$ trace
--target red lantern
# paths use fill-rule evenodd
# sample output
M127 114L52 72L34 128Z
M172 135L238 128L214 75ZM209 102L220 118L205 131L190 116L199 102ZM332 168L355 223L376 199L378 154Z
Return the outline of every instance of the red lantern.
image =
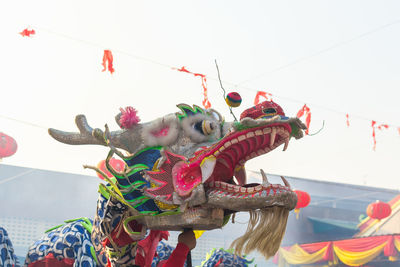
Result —
M109 160L109 164L112 166L115 171L120 172L124 170L125 166L125 165L124 161L118 159L112 158ZM105 160L101 160L98 164L97 167L103 172L110 178L114 176L107 170ZM104 180L104 178L101 174L97 173L98 177L103 180Z
M309 205L311 199L309 194L306 192L299 190L294 190L297 196L297 203L295 209L296 217L298 220L298 215L301 207L302 208L303 208Z
M387 217L391 214L391 207L388 203L382 202L377 200L375 203L371 203L367 208L367 215L371 218L379 220L383 219Z
M6 157L12 156L17 150L17 144L15 140L11 137L5 134L0 132L0 159Z

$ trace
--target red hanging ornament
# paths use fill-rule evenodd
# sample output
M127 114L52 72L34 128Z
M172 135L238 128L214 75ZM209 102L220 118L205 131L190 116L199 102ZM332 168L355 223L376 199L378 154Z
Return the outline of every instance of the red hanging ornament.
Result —
M28 30L27 28L25 29L21 32L18 34L20 34L24 37L32 37L30 36L35 34L35 30L31 29L33 30Z
M376 125L376 121L372 120L371 122L371 126L373 131L372 133L373 141L373 149L375 152L376 148L376 135L375 128L380 129L378 130L388 129L389 127L389 125L385 124L381 124L377 126Z
M0 160L3 158L12 156L17 150L17 144L15 140L11 137L1 132L0 133Z
M349 119L349 114L346 114L346 124L348 128L350 126Z
M298 219L300 208L303 208L308 206L310 202L311 198L309 194L307 192L299 190L294 190L297 196L297 203L295 208L296 218Z
M309 128L311 120L311 112L309 107L306 104L298 111L297 116L299 118L301 118L304 114L305 116L305 123L307 128L305 132L308 136L309 130Z
M125 165L124 161L118 159L112 158L111 158L109 162L109 163L115 171L120 172L124 171ZM104 160L102 160L98 163L97 168L98 168L105 174L106 174L108 178L114 177L113 176L108 170L106 166L106 161ZM104 180L104 178L101 174L97 173L97 175L100 179Z
M104 50L103 61L102 63L103 67L103 72L107 70L108 68L108 70L111 74L115 71L113 67L113 56L111 51L109 50Z
M194 73L189 71L183 66L179 69L175 68L172 68L178 71L188 73L193 75L196 77L200 77L201 79L203 90L203 95L204 97L202 103L202 104L206 110L207 109L211 108L211 104L208 98L208 92L206 76L203 74L198 73Z
M260 103L260 97L262 97L266 99L268 101L272 101L272 94L262 91L257 91L254 101L254 105L256 105Z
M368 216L371 218L379 220L386 218L390 215L392 211L391 206L387 203L386 203L378 200L374 203L369 204L366 211Z

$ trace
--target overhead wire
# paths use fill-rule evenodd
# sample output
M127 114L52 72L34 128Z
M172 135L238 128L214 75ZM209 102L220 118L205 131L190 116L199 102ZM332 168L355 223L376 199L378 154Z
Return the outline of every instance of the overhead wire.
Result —
M354 37L334 44L326 48L317 51L307 56L300 58L276 68L272 70L241 82L235 83L228 81L222 81L216 77L206 75L208 79L221 82L249 91L258 92L259 90L241 85L242 84L268 74L279 71L285 68L292 66L308 59L312 58L341 46L352 42L356 40L377 32L395 24L400 23L400 20L395 20L360 34ZM85 44L91 46L104 49L103 45L99 44L58 32L52 30L41 26L36 26L34 27L50 34ZM348 113L331 108L306 101L273 94L274 99L275 98L286 100L291 102L303 104L306 103L320 109L326 110L335 113L345 115ZM140 56L118 49L112 49L112 51L143 61L154 64L171 69L174 69L175 67L146 57ZM6 116L0 115L0 117L41 128L47 128L40 125L27 122ZM367 121L372 121L373 119L358 115L352 113L352 117ZM400 127L392 124L386 124L392 127ZM381 120L373 120L376 121L383 121Z
M394 20L394 21L384 24L360 34L346 40L338 42L332 45L325 48L319 50L306 56L301 57L291 62L282 65L269 71L259 74L250 78L237 83L237 85L240 85L254 80L281 70L290 67L299 63L307 60L322 54L337 48L350 43L354 41L372 34L398 23L400 23L400 20Z

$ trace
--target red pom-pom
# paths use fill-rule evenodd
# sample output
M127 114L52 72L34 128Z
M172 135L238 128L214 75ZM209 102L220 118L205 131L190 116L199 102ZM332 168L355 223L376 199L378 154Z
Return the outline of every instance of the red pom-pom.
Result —
M132 107L126 107L126 109L120 108L121 114L119 121L120 125L120 127L125 129L129 129L133 126L137 124L140 120L140 119L137 115L137 110Z

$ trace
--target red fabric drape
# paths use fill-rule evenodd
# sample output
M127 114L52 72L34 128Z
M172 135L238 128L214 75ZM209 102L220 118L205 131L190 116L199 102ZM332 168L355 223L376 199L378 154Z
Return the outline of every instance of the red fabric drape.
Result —
M204 74L196 73L189 71L183 66L179 69L175 68L172 69L176 69L178 71L183 72L194 75L196 77L200 77L203 89L203 94L204 98L203 99L202 104L206 109L211 108L211 104L208 98L208 94L207 81L206 77Z
M375 128L380 129L378 130L388 129L389 127L389 125L385 124L381 124L377 126L376 125L376 121L372 120L371 122L371 126L373 131L372 133L373 141L373 149L375 152L376 148L376 135Z
M260 103L260 97L262 97L266 99L268 101L272 101L272 94L262 91L257 91L254 101L254 105L256 105Z
M103 72L107 70L112 74L115 71L113 67L113 56L111 51L109 50L104 50L103 61L102 63L103 67Z
M330 242L325 242L313 243L300 245L300 247L306 251L306 252L311 253L315 253L315 252L320 250L330 244L332 242L328 241ZM286 248L289 249L289 247Z
M306 104L298 111L297 116L299 118L301 118L304 114L305 116L305 123L307 128L305 132L308 136L309 131L309 127L311 120L311 112L309 107Z
M391 236L371 236L373 237L368 237L356 239L351 239L338 241L334 241L334 245L338 247L343 250L355 252L360 252L372 249L376 247L389 240Z
M392 236L394 235L388 235L384 236L374 236L362 238L350 239L344 240L323 242L304 244L298 245L307 252L311 254L316 252L328 246L323 259L325 261L332 261L334 257L334 253L333 246L334 245L340 249L351 252L361 252L365 251L370 250L386 242L387 242L384 248L384 255L388 257L390 256L394 257L399 254L397 250L395 245L394 240L400 241L400 235ZM278 262L278 252L274 258L274 262ZM287 250L290 250L290 247L283 247Z
M31 29L33 30L28 30L27 28L25 29L21 32L18 34L20 34L24 37L32 37L30 36L35 34L35 30Z
M64 259L60 261L61 260L56 259L52 253L49 253L43 260L37 261L28 265L28 267L72 267L74 264L74 259Z

